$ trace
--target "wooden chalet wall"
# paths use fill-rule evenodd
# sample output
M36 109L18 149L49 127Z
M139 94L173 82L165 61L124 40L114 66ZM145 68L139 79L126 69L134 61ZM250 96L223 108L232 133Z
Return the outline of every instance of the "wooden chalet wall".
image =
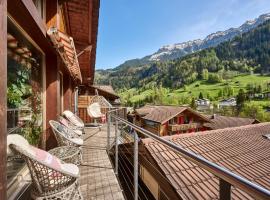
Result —
M7 41L7 17L6 19L7 13L7 0L0 0L0 72L1 70L0 77L0 111L0 130L1 128L0 135L0 158L1 156L0 165L0 199L6 199L6 188L7 184L6 169L6 153L7 121L7 111L6 113L7 105L6 95L7 83Z
M6 166L7 162L6 155L7 131L7 98L6 94L7 88L7 18L18 30L22 30L24 37L29 37L38 47L44 58L43 72L43 95L42 104L44 128L41 137L40 147L48 150L56 146L56 141L49 125L49 120L56 119L62 111L59 107L61 103L59 89L59 72L63 77L63 101L62 106L64 110L68 109L73 111L75 83L57 53L46 33L48 28L53 27L59 27L62 31L71 35L75 40L75 46L79 52L87 46L92 45L91 51L84 54L81 58L82 72L88 75L83 80L88 81L89 77L93 82L95 61L96 43L98 26L99 4L99 0L74 0L66 1L46 0L45 20L40 14L32 0L0 0L0 90L1 94L0 99L0 115L1 119L0 126L1 130L0 135L0 155L1 159L0 168L0 199L7 199L7 181ZM61 7L59 14L57 12L59 7ZM79 14L78 19L75 13ZM61 6L56 4L61 2Z

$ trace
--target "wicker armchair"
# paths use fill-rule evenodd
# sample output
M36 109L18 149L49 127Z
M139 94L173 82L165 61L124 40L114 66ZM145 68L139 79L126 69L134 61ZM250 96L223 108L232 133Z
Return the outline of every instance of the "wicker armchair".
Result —
M81 128L79 128L71 123L70 121L65 118L61 116L59 116L58 121L62 124L66 126L68 128L74 131L78 136L82 136L82 134L84 133L84 129L83 131Z
M36 148L30 145L26 149L25 146L20 146L11 143L8 147L14 153L21 156L25 161L29 169L33 183L33 187L31 193L31 197L36 200L82 200L83 198L80 191L79 186L78 180L79 176L79 170L77 166L70 164L66 164L61 161L50 154L42 150ZM46 159L41 159L41 156L36 156L39 154L31 153L31 151L36 152L33 150L37 150L43 154L47 155ZM72 170L68 170L60 166L69 165ZM60 165L50 164L54 162L60 163L58 164ZM51 159L54 161L50 163Z
M68 110L67 110L63 112L63 116L69 120L76 128L77 126L77 129L83 130L85 127L85 125L83 121L76 115L75 114Z
M83 139L80 138L73 130L68 128L62 124L56 121L52 120L49 121L50 125L51 126L57 140L58 144L58 146L70 146L68 145L80 147L83 145Z
M49 121L50 125L51 126L58 143L58 146L74 146L79 148L79 154L78 152L79 160L81 160L77 163L80 164L82 163L82 152L81 147L83 144L83 139L82 139L72 130L68 128L62 124L56 121L52 120Z

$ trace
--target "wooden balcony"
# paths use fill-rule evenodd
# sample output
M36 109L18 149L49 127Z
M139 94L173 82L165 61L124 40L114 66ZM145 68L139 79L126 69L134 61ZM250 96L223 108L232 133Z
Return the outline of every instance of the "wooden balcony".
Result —
M188 124L169 124L168 126L168 130L173 132L178 131L186 131L186 130L199 128L201 125L198 123L190 123Z

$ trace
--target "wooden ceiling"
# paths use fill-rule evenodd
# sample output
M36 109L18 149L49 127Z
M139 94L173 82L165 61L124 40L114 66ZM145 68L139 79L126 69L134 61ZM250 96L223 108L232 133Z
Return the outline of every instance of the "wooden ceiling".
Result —
M69 0L64 3L64 7L66 14L67 19L68 17L67 23L68 22L67 26L69 34L73 37L78 54L85 49L84 53L81 54L78 59L81 71L82 77L82 81L84 85L92 85L94 80L94 76L96 55L97 37L98 31L98 24L99 12L100 0ZM92 48L87 48L90 44Z

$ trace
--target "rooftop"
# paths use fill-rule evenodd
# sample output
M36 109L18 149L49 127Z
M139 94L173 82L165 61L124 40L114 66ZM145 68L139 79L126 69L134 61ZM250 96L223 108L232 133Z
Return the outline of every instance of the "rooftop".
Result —
M248 125L260 122L258 120L249 118L233 117L224 116L216 115L212 116L209 115L206 117L210 118L211 122L212 123L205 123L204 126L208 127L214 130L219 129L221 129L231 127L236 127Z
M250 125L233 128L231 128L186 134L163 137L181 146L186 149L190 150L219 165L226 168L239 175L264 187L269 190L270 186L269 180L270 178L270 141L266 139L262 136L270 131L270 123L259 123L261 124ZM182 157L169 149L162 144L150 139L142 139L143 145L151 157L152 157L178 193L183 199L218 199L219 187L219 183L218 178ZM232 199L254 199L239 189L232 187Z
M139 115L143 116L142 118L146 120L155 121L153 122L163 123L169 120L179 114L187 110L192 113L199 116L207 121L209 121L210 120L196 111L186 106L157 106L147 105L143 107L135 110L135 112Z

